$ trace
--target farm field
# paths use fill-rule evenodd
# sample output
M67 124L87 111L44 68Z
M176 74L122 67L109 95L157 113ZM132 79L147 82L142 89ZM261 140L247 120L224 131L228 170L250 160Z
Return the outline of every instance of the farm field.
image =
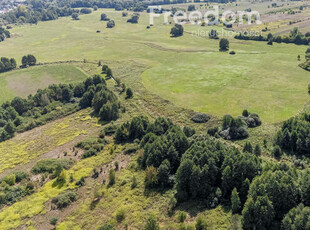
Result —
M15 27L11 32L17 36L0 44L0 49L3 56L12 56L19 60L26 53L32 52L40 62L46 62L87 59L93 61L100 60L134 60L149 66L150 68L142 74L143 83L147 89L176 104L196 111L205 112L219 116L229 113L238 116L244 108L257 113L267 122L277 122L285 120L299 111L307 100L307 86L309 73L298 67L297 57L305 52L305 46L277 44L271 47L262 42L241 41L230 39L230 49L235 51L236 55L232 56L227 53L218 52L218 41L192 35L187 33L179 38L170 38L169 33L171 26L162 24L162 19L157 19L154 26L147 30L148 20L148 14L142 12L139 24L130 24L125 22L128 18L121 17L121 13L110 10L99 10L90 15L82 15L80 21L75 21L70 18L62 18L55 21L41 22L37 25ZM112 29L105 28L105 23L98 19L103 11L116 22L116 27ZM185 25L185 32L209 30L196 25ZM9 98L14 94L7 85ZM20 71L7 74L14 79L13 75ZM95 31L101 29L101 34ZM218 28L219 33L223 28Z

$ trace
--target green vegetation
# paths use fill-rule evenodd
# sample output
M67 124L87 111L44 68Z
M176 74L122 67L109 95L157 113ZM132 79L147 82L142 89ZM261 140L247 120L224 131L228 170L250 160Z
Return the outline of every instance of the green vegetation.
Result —
M10 32L7 30L1 27L0 28L0 42L4 41L6 38L10 38L11 36Z
M63 169L67 169L67 170L71 167L74 162L73 160L67 159L45 159L37 162L36 165L31 169L32 173L36 174L43 173L48 172L46 173L51 173L55 172L55 170L61 171ZM60 170L59 168L60 166Z
M0 103L4 103L5 101L12 100L15 96L26 97L30 94L34 94L39 88L43 88L47 87L51 84L65 83L67 84L71 83L75 83L83 81L87 76L82 70L74 66L67 64L60 65L54 65L38 66L20 70L13 71L1 74L0 86L1 90L0 96Z
M283 123L282 128L277 134L275 142L275 144L279 146L283 149L294 153L301 154L305 154L309 155L310 151L308 143L308 138L310 131L310 117L309 113L305 113L288 120Z
M115 23L114 20L110 20L109 22L108 20L107 27L107 28L111 28L115 27Z
M229 43L228 39L222 38L221 40L220 38L219 45L220 51L228 51L229 49Z
M0 45L2 56L12 56L19 61L25 53L32 53L42 62L59 61L59 57L63 60L98 60L107 56L111 60L122 60L124 56L128 60L135 60L151 67L142 74L142 80L147 89L180 106L184 105L183 100L187 101L185 107L221 117L226 114L238 115L245 107L260 115L263 121L270 122L276 122L285 120L297 113L307 101L305 97L305 87L308 83L307 72L298 67L298 63L292 62L292 58L304 52L304 46L298 46L291 44L275 44L271 47L267 47L266 44L253 41L245 41L246 45L235 39L229 39L230 47L238 54L233 56L218 52L218 41L213 39L205 39L185 33L177 39L169 37L171 27L163 25L161 21L155 21L152 29L146 32L145 28L149 23L148 14L140 13L138 25L126 25L126 18L122 17L121 12L116 12L109 10L98 10L89 15L80 15L81 21L73 21L68 18L63 18L50 22L40 23L33 28L27 25L20 27L14 27L11 32L24 35L15 39L9 39ZM114 20L117 26L113 30L103 29L105 40L103 45L101 35L94 32L103 27L99 18L102 13L107 14L109 18ZM194 32L199 29L193 25L184 25L184 31ZM116 43L120 47L116 53L113 47ZM177 64L174 58L175 51L179 56ZM33 36L39 32L42 36ZM83 47L79 42L83 40ZM129 52L132 48L136 52ZM273 62L280 59L282 62ZM46 31L46 26L51 29ZM277 73L273 74L276 67ZM26 44L34 44L30 47ZM209 29L216 29L214 26Z
M17 65L16 62L17 61L13 58L10 59L5 57L1 57L0 62L0 73L9 71L15 69Z
M173 28L172 28L170 33L172 37L179 37L183 35L184 30L183 26L179 24L175 24Z
M63 193L52 199L52 203L55 204L58 209L61 209L67 207L71 203L77 200L77 196L75 192L71 191L66 191L68 192Z
M309 84L307 72L302 69L304 47L276 42L272 35L274 22L263 26L263 33L271 46L252 40L244 40L229 38L218 35L221 28L236 29L235 25L197 26L188 23L174 26L171 16L166 26L158 18L150 26L147 13L142 12L151 2L99 2L95 0L79 1L65 0L53 2L30 1L26 8L21 6L1 16L0 23L14 21L14 28L8 26L14 38L0 43L0 48L4 55L21 61L21 69L1 74L3 81L11 80L12 91L7 83L2 85L6 96L0 109L1 142L0 147L0 229L51 227L59 229L147 229L224 229L305 229L309 228L309 202L310 186L308 126L310 118L308 105L299 113L308 99ZM32 89L24 95L14 95L21 91L14 76L25 72L37 79L31 82ZM214 3L186 3L164 7L173 11L181 10L211 9ZM243 2L221 4L221 11L227 9L252 11L253 6L259 5L266 10L269 2L252 3L251 8ZM47 69L53 73L53 81L41 88L36 80L44 78ZM279 7L279 12L301 13L295 8L286 10L276 2L270 7ZM289 35L296 40L310 37L295 30ZM286 7L305 4L288 2ZM2 63L11 64L10 60L4 58ZM19 25L38 21L36 25ZM118 10L99 9L107 6ZM66 17L56 20L63 12ZM302 5L301 12L308 8ZM305 59L310 55L307 49Z
M86 111L82 111L73 116L62 119L54 123L46 125L41 129L41 134L37 135L35 131L31 131L29 135L23 136L17 136L10 140L0 143L0 172L13 167L19 164L24 164L46 152L52 150L56 147L64 144L71 141L78 136L87 132L84 129L89 129L89 126L83 125L84 120L81 120L81 117L85 116ZM90 127L91 125L94 123L90 123Z
M117 98L114 93L107 89L105 80L100 75L96 75L93 77L89 77L83 82L75 86L71 85L60 84L58 85L54 84L45 89L39 89L35 95L29 95L27 99L16 97L10 102L3 103L0 110L1 127L0 141L4 141L13 137L16 131L23 132L44 124L49 121L68 114L63 114L63 111L58 111L58 106L62 106L69 108L67 113L73 112L88 107L93 107L95 115L99 116L102 121L110 121L118 118L118 112L120 105Z
M22 61L22 66L24 67L33 66L35 65L37 61L35 57L32 55L30 54L26 56L23 56Z

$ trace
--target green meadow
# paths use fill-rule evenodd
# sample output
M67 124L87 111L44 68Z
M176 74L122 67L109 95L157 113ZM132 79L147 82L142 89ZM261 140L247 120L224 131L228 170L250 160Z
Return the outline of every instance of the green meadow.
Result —
M38 88L45 88L51 84L60 83L73 83L82 81L88 75L80 69L72 65L65 64L63 65L54 65L38 66L26 69L15 70L7 73L0 74L0 103L4 102L11 99L16 96L26 97L30 94L35 93Z
M127 17L122 17L120 12L112 10L99 10L89 15L81 15L79 21L75 21L70 18L62 18L55 21L41 22L37 25L28 25L13 27L13 38L0 43L1 56L13 57L20 61L24 54L32 53L36 56L39 62L47 62L86 59L92 61L102 60L111 62L134 61L150 67L142 74L142 82L147 89L179 106L219 116L226 114L238 115L245 109L258 113L265 122L274 123L287 119L300 111L308 100L307 91L309 73L298 67L297 55L303 56L307 47L290 44L275 44L269 47L265 42L243 41L236 40L230 37L230 49L235 51L237 55L231 55L227 52L218 52L218 40L210 40L207 35L211 27L202 27L198 25L185 25L185 31L184 36L177 38L171 38L169 34L172 25L164 25L162 17L155 20L154 26L149 29L145 28L149 23L149 15L141 12L139 23L135 24L126 23ZM28 92L19 91L19 87L8 83L17 79L21 79L30 72L36 72L33 76L24 78L33 88L42 87L41 79L72 82L76 79L84 77L83 73L71 66L71 69L64 70L62 66L54 71L52 66L15 71L0 75L1 81L1 93L8 99L15 95L25 96ZM105 13L116 22L115 28L111 29L106 28L106 22L99 21L101 12ZM41 68L51 68L47 75L37 69ZM221 36L222 27L216 27ZM96 34L97 29L102 32Z

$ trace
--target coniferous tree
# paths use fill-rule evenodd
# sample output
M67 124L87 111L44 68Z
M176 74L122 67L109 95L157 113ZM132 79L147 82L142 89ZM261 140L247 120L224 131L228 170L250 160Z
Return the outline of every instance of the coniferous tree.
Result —
M238 193L236 188L234 188L231 195L231 203L232 213L234 214L239 212L241 207L241 204Z

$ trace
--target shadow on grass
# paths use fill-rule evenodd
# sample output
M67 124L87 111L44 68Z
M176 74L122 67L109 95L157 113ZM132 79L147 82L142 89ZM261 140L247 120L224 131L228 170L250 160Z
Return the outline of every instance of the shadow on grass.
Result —
M63 187L66 182L67 181L63 180L56 179L52 184L53 189L55 187L59 188Z
M177 204L176 208L172 211L176 212L179 211L183 211L189 213L191 217L196 217L198 214L208 210L211 210L221 205L221 206L226 214L230 212L230 207L223 204L222 205L220 204L217 206L212 208L207 205L205 200L188 200L188 201L181 203Z

